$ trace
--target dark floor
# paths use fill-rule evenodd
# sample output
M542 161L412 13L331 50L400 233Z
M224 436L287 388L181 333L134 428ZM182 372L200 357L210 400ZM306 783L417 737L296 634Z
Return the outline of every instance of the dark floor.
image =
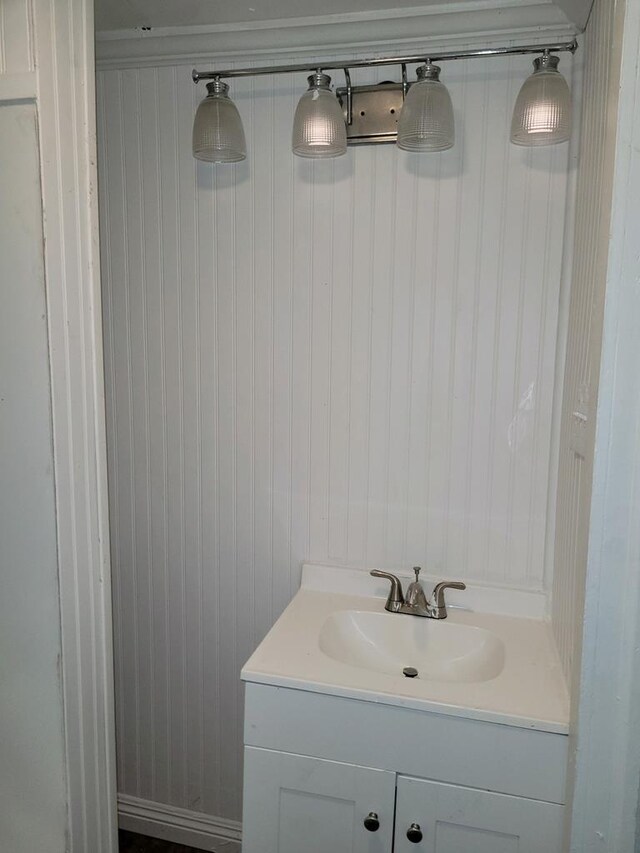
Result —
M119 849L120 853L201 853L201 851L191 847L160 840L122 830L119 830Z

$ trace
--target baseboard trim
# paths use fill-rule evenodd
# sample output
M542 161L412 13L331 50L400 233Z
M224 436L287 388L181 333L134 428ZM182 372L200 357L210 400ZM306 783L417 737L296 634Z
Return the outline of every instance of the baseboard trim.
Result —
M118 798L119 827L123 829L216 853L241 853L241 823L169 805L121 794Z

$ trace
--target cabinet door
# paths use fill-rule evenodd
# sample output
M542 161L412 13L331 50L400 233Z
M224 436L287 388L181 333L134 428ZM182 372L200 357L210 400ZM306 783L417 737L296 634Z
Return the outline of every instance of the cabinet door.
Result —
M395 840L394 853L561 853L563 807L555 804L401 776L398 780ZM413 840L406 836L413 823L420 827L411 833Z
M255 748L245 747L243 823L243 853L391 853L392 847L395 792L395 773ZM365 828L364 821L371 812L376 814L379 825L376 830L374 821L370 823L372 830Z

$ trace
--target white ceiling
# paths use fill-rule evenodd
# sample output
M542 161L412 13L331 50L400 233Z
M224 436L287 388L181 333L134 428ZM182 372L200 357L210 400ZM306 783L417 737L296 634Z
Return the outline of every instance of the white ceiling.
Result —
M395 4L390 0L324 0L320 3L315 0L205 0L96 0L96 27L97 31L126 30L144 27L156 28L192 26L239 25L296 18L312 18L317 21L333 15L379 16L382 11L391 17L395 11L414 9L423 11L435 6L441 9L461 5L459 0L405 0ZM573 21L580 30L583 25L592 0L542 0L539 6L559 7L569 21ZM500 6L531 5L531 0L511 0L507 4L482 0L472 0L464 4L469 12L476 3L479 10L491 5Z

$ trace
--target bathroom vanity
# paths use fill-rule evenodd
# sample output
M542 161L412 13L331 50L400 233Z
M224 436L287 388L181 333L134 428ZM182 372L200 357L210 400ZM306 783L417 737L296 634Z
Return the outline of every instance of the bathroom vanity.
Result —
M546 621L483 611L493 601L496 610L513 604L478 588L451 594L448 619L434 620L385 612L387 585L360 571L305 565L301 589L242 671L246 683L243 853L480 853L561 853L567 753L568 701L562 673ZM407 666L419 670L415 678L402 675Z

